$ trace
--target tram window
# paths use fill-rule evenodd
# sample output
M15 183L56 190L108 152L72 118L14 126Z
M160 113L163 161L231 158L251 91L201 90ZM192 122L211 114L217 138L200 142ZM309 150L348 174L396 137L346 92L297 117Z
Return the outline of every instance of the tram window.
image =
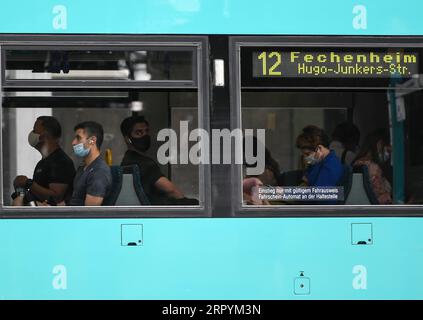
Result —
M34 170L43 152L50 155L43 133L35 139L33 134L29 136L38 117L43 116L55 117L61 127L62 134L59 140L59 145L77 169L82 162L81 155L77 156L73 147L75 139L75 125L85 121L95 121L103 126L104 134L100 157L114 173L115 168L122 168L112 175L109 189L103 200L103 206L198 206L202 204L200 189L200 165L190 164L177 166L159 159L159 150L166 142L157 140L158 133L163 129L173 129L179 137L180 121L185 121L190 131L198 127L198 96L196 91L141 91L137 90L123 91L107 91L67 90L63 89L59 91L17 91L7 90L3 92L2 125L3 173L3 205L23 204L14 202L10 196L20 187L16 185L15 177L22 175L35 180L35 175L39 176L39 184L44 183L41 173ZM26 197L24 205L34 203L38 205L53 204L65 205L62 201L56 201L56 197L33 195L31 199L36 198L35 203ZM122 129L121 124L123 120L131 116L138 117L131 121ZM69 193L66 204L71 204L73 195ZM150 137L150 146L145 138L145 131ZM122 131L129 132L125 140ZM33 143L34 147L30 145L34 139L38 141ZM132 169L136 163L138 170ZM67 184L63 181L57 184ZM41 131L45 132L43 125Z
M417 48L379 49L375 51L359 48L350 48L336 51L332 49L246 47L241 49L241 72L240 119L243 129L255 129L257 138L244 140L244 162L241 179L242 197L243 206L255 206L324 205L416 205L423 204L423 173L421 127L423 95L421 58L423 51ZM322 68L336 67L341 69L355 59L362 61L372 58L366 70L374 70L375 74L357 75L349 67L343 76L322 74ZM289 65L290 58L302 59L304 65L313 66L314 74L298 75L299 66ZM384 69L384 64L392 59L400 59L394 72ZM335 59L333 65L324 65L332 55ZM248 173L251 168L262 168L261 172ZM263 138L259 137L257 129L265 129ZM247 149L245 143L251 143L253 148ZM399 66L404 74L398 75ZM373 65L375 61L381 61L379 65Z
M31 80L35 79L46 80L126 80L141 81L168 80L166 81L178 80L193 81L194 52L188 49L184 51L160 50L156 49L124 51L120 50L95 50L34 50L30 51L24 50L5 50L6 80Z

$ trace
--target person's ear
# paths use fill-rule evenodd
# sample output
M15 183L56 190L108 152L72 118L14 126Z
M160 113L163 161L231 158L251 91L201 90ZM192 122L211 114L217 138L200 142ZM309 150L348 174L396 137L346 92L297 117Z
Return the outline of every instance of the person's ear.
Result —
M94 136L89 139L89 144L91 145L95 145L96 143L96 139L98 139Z
M39 134L39 140L40 142L44 142L45 139L46 141L47 133L47 132L43 130L43 132L42 130Z

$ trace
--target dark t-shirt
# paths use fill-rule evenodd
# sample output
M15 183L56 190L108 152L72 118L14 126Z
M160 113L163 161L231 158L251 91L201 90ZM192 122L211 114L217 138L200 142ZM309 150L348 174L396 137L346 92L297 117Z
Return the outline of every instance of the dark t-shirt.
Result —
M103 159L99 156L88 166L86 168L82 165L77 170L74 182L73 193L69 205L74 206L84 206L87 193L92 196L105 198L110 191L112 183L112 178L110 169Z
M64 184L68 185L65 195L64 200L69 200L72 193L72 189L75 172L74 164L68 155L60 148L58 148L45 158L39 161L36 166L34 172L33 177L33 181L45 188L49 188L49 184L53 183ZM33 196L38 200L37 197Z
M149 199L152 205L164 205L168 204L169 200L167 196L162 192L155 187L155 183L162 177L164 176L160 170L159 166L157 164L154 160L147 156L131 150L127 150L121 163L121 166L138 165L140 170L141 178L141 183L145 193Z

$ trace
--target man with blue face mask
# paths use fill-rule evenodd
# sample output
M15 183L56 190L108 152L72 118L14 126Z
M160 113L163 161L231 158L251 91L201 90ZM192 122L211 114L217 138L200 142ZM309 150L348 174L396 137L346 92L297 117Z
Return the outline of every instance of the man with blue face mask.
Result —
M101 206L105 197L109 194L111 188L112 180L111 172L109 167L100 155L100 148L103 141L103 129L101 125L92 121L88 121L79 124L74 128L75 136L72 143L74 154L83 160L82 164L78 169L75 176L73 193L69 204L72 206Z

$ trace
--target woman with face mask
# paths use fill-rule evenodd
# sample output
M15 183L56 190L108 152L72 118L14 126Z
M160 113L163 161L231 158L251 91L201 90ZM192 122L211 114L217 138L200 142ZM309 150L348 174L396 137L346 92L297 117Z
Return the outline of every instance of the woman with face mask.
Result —
M364 143L355 160L353 166L366 166L368 170L372 189L380 205L381 204L392 204L392 198L391 194L392 190L390 181L392 181L392 169L390 165L390 159L391 149L389 135L389 131L386 129L378 129L368 135L364 141Z
M304 181L306 185L311 186L332 187L337 186L341 180L344 173L343 167L335 152L329 149L329 138L324 130L315 126L309 125L303 129L301 134L297 137L296 146L301 152L305 167ZM325 201L326 204L332 204L332 201Z

